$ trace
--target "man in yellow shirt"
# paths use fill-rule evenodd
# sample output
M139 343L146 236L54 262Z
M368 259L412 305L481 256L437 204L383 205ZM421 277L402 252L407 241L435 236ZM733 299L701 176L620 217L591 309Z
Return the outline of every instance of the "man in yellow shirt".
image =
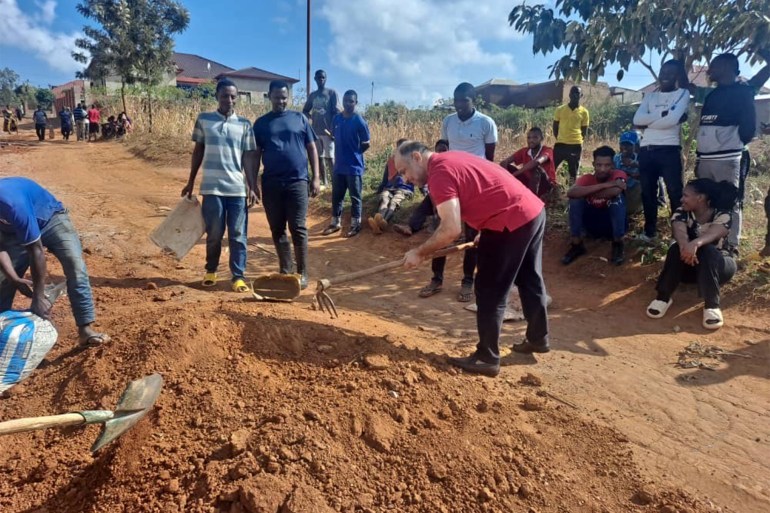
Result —
M574 86L570 89L569 102L558 107L555 112L553 126L553 131L556 141L553 149L554 155L554 163L557 173L561 163L567 160L570 184L574 184L578 172L582 149L582 145L589 125L589 111L579 103L582 96L582 92L579 86Z

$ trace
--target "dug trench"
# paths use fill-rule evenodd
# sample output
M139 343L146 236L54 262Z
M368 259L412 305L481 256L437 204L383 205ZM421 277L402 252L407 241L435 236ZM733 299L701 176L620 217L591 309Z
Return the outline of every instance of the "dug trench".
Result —
M633 263L616 270L592 256L566 270L557 264L564 240L552 226L545 254L546 279L555 303L551 311L554 352L538 359L511 358L509 347L522 333L522 322L504 328L505 366L496 380L460 375L445 365L444 354L462 354L473 347L475 318L453 299L457 288L448 278L445 292L427 301L416 297L428 270L379 276L330 290L342 315L337 321L311 308L309 290L293 304L258 303L228 291L226 274L219 287L204 290L198 285L205 248L200 243L181 264L161 254L146 238L177 200L187 172L183 167L155 167L134 158L119 144L59 144L55 142L0 151L0 175L30 175L65 201L82 238L99 312L99 328L114 337L109 346L78 350L67 298L56 305L53 318L61 339L38 370L0 401L0 419L113 407L128 381L157 371L165 377L165 387L151 415L94 457L87 451L98 435L98 426L0 437L0 511L18 513L164 512L221 513L358 511L461 512L649 512L768 511L770 446L767 305L737 294L724 306L729 325L713 335L699 328L697 299L691 289L673 306L671 318L654 324L643 316L655 270ZM395 259L419 240L363 234L352 240L318 236L327 221L318 211L310 217L312 278L353 271ZM713 371L674 369L677 352L697 339L746 356L727 359ZM273 271L276 266L263 212L257 207L250 214L249 276ZM459 258L450 258L447 276L459 277ZM61 279L61 269L49 258L53 279Z

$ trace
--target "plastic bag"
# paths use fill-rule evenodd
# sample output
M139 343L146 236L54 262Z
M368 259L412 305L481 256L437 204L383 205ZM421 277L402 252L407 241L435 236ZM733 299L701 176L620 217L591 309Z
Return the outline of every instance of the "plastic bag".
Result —
M164 250L171 252L180 260L185 256L200 239L205 232L205 226L202 214L201 204L196 197L189 199L184 197L176 206L165 219L150 235L151 241Z

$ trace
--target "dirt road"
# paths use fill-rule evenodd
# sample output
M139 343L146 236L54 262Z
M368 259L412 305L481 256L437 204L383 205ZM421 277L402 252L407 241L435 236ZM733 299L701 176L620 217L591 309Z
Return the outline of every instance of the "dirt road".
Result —
M175 203L187 174L188 155L180 156L179 167L157 167L132 157L120 143L49 142L0 147L0 176L27 175L47 187L68 206L84 243L99 313L99 328L114 336L110 346L82 352L76 348L74 328L66 299L54 311L61 339L42 367L0 403L0 419L112 406L127 381L151 372L162 372L167 384L155 413L95 459L86 451L99 432L95 427L0 438L0 510L12 512L146 512L371 511L536 511L540 512L703 511L763 512L770 510L770 323L766 303L752 306L747 290L725 297L726 327L714 334L700 327L700 309L694 288L680 292L665 321L649 321L642 312L652 296L655 269L634 263L615 269L599 258L609 249L602 246L567 269L558 264L565 238L556 229L549 233L545 255L546 281L554 301L551 312L553 352L532 358L506 355L501 375L496 381L458 374L443 363L444 354L464 354L474 346L475 318L454 301L460 278L458 257L450 260L444 292L427 300L417 298L417 290L429 279L429 270L392 273L330 291L343 315L336 322L310 308L311 290L294 304L259 304L228 291L225 282L215 292L199 288L205 249L200 243L181 264L161 254L146 237ZM318 235L328 219L319 214L311 219L311 278L337 274L397 258L416 241L366 232L352 240ZM262 209L254 208L249 220L250 275L278 269ZM728 357L713 370L676 368L677 354L694 340L740 354ZM522 338L522 322L505 326L505 347ZM528 372L543 380L539 387L519 382Z

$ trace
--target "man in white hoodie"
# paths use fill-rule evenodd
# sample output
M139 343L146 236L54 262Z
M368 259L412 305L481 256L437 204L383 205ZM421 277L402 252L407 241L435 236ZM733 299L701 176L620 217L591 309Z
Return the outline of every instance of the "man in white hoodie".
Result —
M687 74L681 62L674 60L669 60L662 65L658 80L660 89L645 95L633 119L634 126L643 131L640 144L639 167L645 223L644 230L639 239L649 242L656 237L658 187L659 177L663 178L669 197L671 212L679 208L683 189L683 174L680 133L681 125L687 118L688 106L690 98Z

